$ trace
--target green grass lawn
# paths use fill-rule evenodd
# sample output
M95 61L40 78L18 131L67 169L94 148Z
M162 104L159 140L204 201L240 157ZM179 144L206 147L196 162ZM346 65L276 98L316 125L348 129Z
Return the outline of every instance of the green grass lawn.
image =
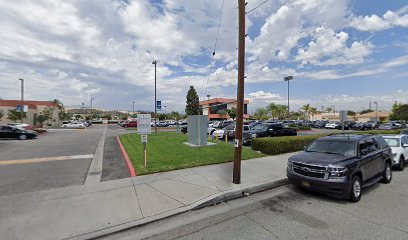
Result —
M152 134L148 136L147 151L147 168L144 167L143 149L143 145L141 142L141 136L137 134L129 134L121 135L120 139L135 169L137 175L141 175L158 172L180 169L193 167L197 166L229 162L233 160L234 152L234 145L221 142L217 142L216 145L197 148L199 147L190 147L182 143L188 141L188 136L184 134L177 134L173 132L161 132L156 135ZM251 148L243 147L242 155L242 159L248 159L262 157L266 155L253 151Z

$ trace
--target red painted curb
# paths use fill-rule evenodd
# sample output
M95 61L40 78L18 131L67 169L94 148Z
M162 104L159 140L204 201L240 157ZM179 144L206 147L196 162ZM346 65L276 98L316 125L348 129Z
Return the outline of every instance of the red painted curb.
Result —
M136 173L130 160L121 142L119 138L119 136L117 136L117 140L121 150L122 154L125 159L125 161L127 165L131 177L135 177L136 175Z

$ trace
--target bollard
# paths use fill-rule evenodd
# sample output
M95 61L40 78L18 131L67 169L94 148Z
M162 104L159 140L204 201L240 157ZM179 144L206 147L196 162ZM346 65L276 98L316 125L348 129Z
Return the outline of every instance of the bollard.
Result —
M225 143L228 143L228 135L225 133L224 132L225 137L224 135L225 139Z

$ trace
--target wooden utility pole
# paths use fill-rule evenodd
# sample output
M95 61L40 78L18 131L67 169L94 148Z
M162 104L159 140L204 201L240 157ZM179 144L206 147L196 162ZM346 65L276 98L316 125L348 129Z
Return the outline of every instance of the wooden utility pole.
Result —
M245 56L245 0L238 0L238 12L239 24L238 47L238 73L237 96L237 115L236 119L235 146L234 162L233 173L233 183L240 184L241 180L241 169L242 147L243 121L244 99L244 78Z

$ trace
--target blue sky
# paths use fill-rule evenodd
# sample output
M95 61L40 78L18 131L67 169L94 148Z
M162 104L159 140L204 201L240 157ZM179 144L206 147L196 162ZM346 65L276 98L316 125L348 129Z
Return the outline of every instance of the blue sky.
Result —
M0 1L0 20L4 29L0 32L0 99L19 99L18 77L26 79L26 99L46 100L58 98L68 106L79 106L83 102L88 106L92 96L96 107L115 109L131 109L134 100L137 109L152 110L154 102L154 70L151 61L158 60L158 99L162 100L168 111L184 111L186 93L190 85L194 85L202 99L208 94L214 97L236 97L237 1L233 0L220 0L158 0L121 1L117 0L59 1L43 0L37 1L21 0L12 2ZM408 0L385 1L381 0L272 0L247 15L246 62L246 76L245 95L250 101L249 112L272 102L286 104L287 86L283 79L288 73L295 77L291 84L291 108L296 109L308 103L318 108L334 106L338 109L361 110L368 107L369 102L378 101L380 110L388 110L394 101L408 103ZM210 64L220 16L222 16L215 57L212 69ZM260 4L264 0L248 0L247 11Z

